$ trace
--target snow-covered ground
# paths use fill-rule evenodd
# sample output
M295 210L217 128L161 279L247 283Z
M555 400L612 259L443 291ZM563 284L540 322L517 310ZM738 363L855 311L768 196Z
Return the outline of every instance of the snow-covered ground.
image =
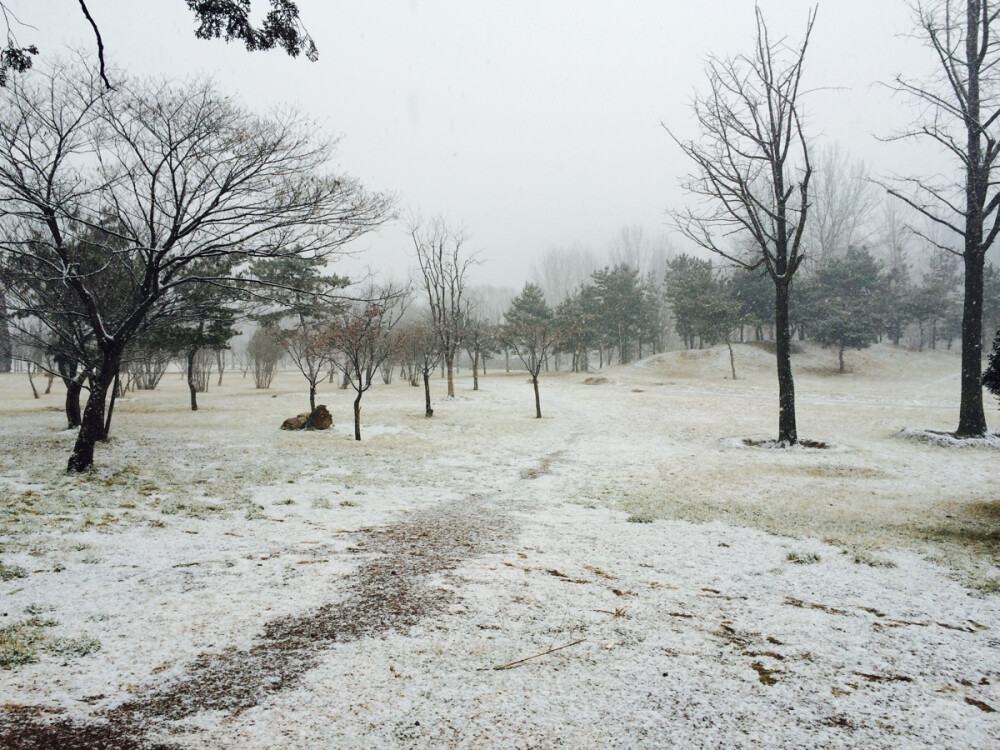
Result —
M397 382L365 394L361 443L351 440L349 392L332 389L320 395L338 423L330 432L281 433L279 423L307 407L303 379L288 371L266 392L232 371L189 412L182 378L171 374L155 392L129 394L117 404L113 441L98 449L96 470L79 477L61 473L75 434L62 430L61 390L35 401L24 376L0 375L0 654L19 653L27 663L0 668L0 746L145 746L275 748L378 747L995 747L1000 745L1000 453L996 443L956 449L928 439L921 430L949 430L957 419L958 356L948 352L913 353L885 346L848 354L849 374L835 375L836 353L810 347L794 358L800 436L828 443L827 450L746 448L743 436L774 436L777 409L772 356L753 346L738 346L732 382L725 350L674 352L600 372L607 382L588 386L584 374L548 373L541 383L543 420L534 420L531 388L523 373L488 372L476 393L463 372L453 401L435 381L435 418L423 419L423 391ZM1000 427L996 403L988 400L990 425Z

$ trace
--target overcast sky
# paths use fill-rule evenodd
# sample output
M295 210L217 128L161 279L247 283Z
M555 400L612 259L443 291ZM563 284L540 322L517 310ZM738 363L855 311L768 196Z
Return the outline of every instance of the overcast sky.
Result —
M519 287L528 277L532 259L549 247L580 243L601 252L624 225L639 225L651 236L670 232L665 210L686 200L677 183L689 167L660 124L694 136L689 104L693 91L703 86L705 57L750 51L755 36L752 0L498 0L370 1L299 0L302 19L319 47L319 62L288 58L281 52L247 54L240 45L194 39L194 19L183 0L88 0L112 63L134 73L174 77L206 74L259 110L290 102L340 136L339 165L371 188L396 193L401 210L443 215L466 228L485 261L476 272L478 282ZM919 150L879 143L874 136L892 134L914 117L912 107L879 85L900 72L917 77L931 65L927 52L909 35L912 21L904 0L827 0L821 4L805 69L807 128L818 143L836 143L878 172L911 171L924 157ZM46 55L72 44L93 54L95 42L75 0L8 0L23 21L37 27L18 30L19 43L36 43ZM397 226L359 241L366 263L401 278L413 263L407 235ZM803 0L760 0L773 34L797 41L804 31L809 4ZM679 238L670 237L676 250L687 249Z

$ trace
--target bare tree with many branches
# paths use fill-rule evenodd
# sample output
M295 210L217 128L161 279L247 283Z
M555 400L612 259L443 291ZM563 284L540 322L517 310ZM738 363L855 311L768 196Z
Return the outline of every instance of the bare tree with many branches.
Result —
M805 36L797 47L790 47L782 40L772 41L760 7L755 8L757 37L753 53L724 58L710 56L707 67L708 92L696 95L692 107L701 133L699 140L683 140L667 127L668 133L695 165L695 171L681 183L700 203L699 207L671 212L680 231L695 243L749 270L764 266L775 287L776 350L779 403L778 443L788 445L798 443L793 376L790 355L789 297L792 280L803 259L802 241L809 209L811 168L808 139L803 131L800 105L803 64L815 18L815 9L809 11ZM740 255L734 236L750 237L749 252Z
M895 138L915 138L933 143L957 162L956 180L942 180L930 176L902 178L889 182L888 193L902 200L928 221L934 232L914 227L913 232L938 249L959 256L964 264L964 297L961 328L962 347L960 412L955 437L979 437L988 432L983 405L982 363L983 335L982 323L985 256L1000 231L1000 191L997 186L1000 163L1000 48L993 32L1000 29L1000 3L988 0L919 0L911 6L925 44L931 49L937 65L937 75L929 81L914 81L898 76L893 87L926 106L927 120ZM954 238L954 245L941 236Z
M329 328L329 348L342 353L342 358L334 358L333 362L356 393L353 405L355 440L361 441L361 403L364 393L370 389L375 374L379 368L394 352L400 341L392 333L405 312L408 290L390 284L378 287L370 286L362 291L363 300L355 302L337 316Z
M410 232L421 270L424 289L428 299L431 322L438 337L447 375L447 392L449 397L454 397L454 360L463 342L463 325L469 309L468 301L465 297L468 271L476 262L476 257L466 251L467 236L465 232L449 227L443 218L437 217L424 225L418 218L410 221Z

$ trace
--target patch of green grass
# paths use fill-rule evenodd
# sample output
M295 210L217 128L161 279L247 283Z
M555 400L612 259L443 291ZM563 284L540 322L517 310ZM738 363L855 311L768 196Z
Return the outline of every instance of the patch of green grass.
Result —
M638 512L629 516L626 520L630 523L651 523L656 520L653 514L646 512Z
M39 652L43 652L62 658L76 658L86 656L100 650L101 645L98 640L86 635L76 638L65 638L52 635L50 629L59 625L56 620L34 615L25 620L0 628L0 669L10 669L37 661ZM46 608L35 605L27 609L39 612Z
M802 553L795 551L787 553L786 558L789 562L802 565L820 563L820 555L814 552Z
M861 564L876 568L880 567L887 568L896 568L896 562L878 557L868 550L859 548L855 548L852 550L845 550L844 552L851 555L852 561L856 564Z
M266 517L263 506L253 503L249 503L246 512L246 520L259 520Z
M1000 578L994 577L989 577L979 580L975 580L971 582L972 587L984 595L1000 595Z
M100 650L102 644L96 639L85 635L78 638L55 638L47 639L43 646L48 653L65 658L75 658L87 656Z
M11 566L0 563L0 581L6 582L15 579L27 577L28 572L25 568L15 565Z
M46 636L44 629L58 625L55 620L32 617L27 620L0 628L0 669L9 669L37 661L37 652Z
M357 503L353 501L344 499L346 500L343 500L338 504L342 507L354 507L358 504Z

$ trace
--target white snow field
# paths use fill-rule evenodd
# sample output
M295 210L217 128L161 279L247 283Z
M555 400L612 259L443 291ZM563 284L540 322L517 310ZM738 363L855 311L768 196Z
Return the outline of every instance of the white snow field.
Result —
M955 447L923 430L952 430L957 420L959 355L943 351L917 353L886 346L846 354L851 373L836 375L836 352L809 347L794 357L800 437L827 443L827 449L746 447L743 437L775 435L777 411L773 356L753 345L736 346L737 381L730 380L725 349L669 353L591 374L546 373L541 382L542 419L536 421L528 378L492 362L477 393L463 370L452 401L434 380L435 417L424 419L422 390L397 381L364 396L362 442L350 439L351 392L330 387L320 395L337 422L329 432L281 432L279 424L308 407L304 378L286 371L265 391L232 370L188 411L185 382L174 372L153 392L128 393L117 404L111 442L98 448L95 470L78 477L62 473L75 433L64 430L61 387L35 401L24 375L0 375L0 747L348 748L999 747L1000 736L1000 439ZM1000 427L996 401L987 396L989 425Z

